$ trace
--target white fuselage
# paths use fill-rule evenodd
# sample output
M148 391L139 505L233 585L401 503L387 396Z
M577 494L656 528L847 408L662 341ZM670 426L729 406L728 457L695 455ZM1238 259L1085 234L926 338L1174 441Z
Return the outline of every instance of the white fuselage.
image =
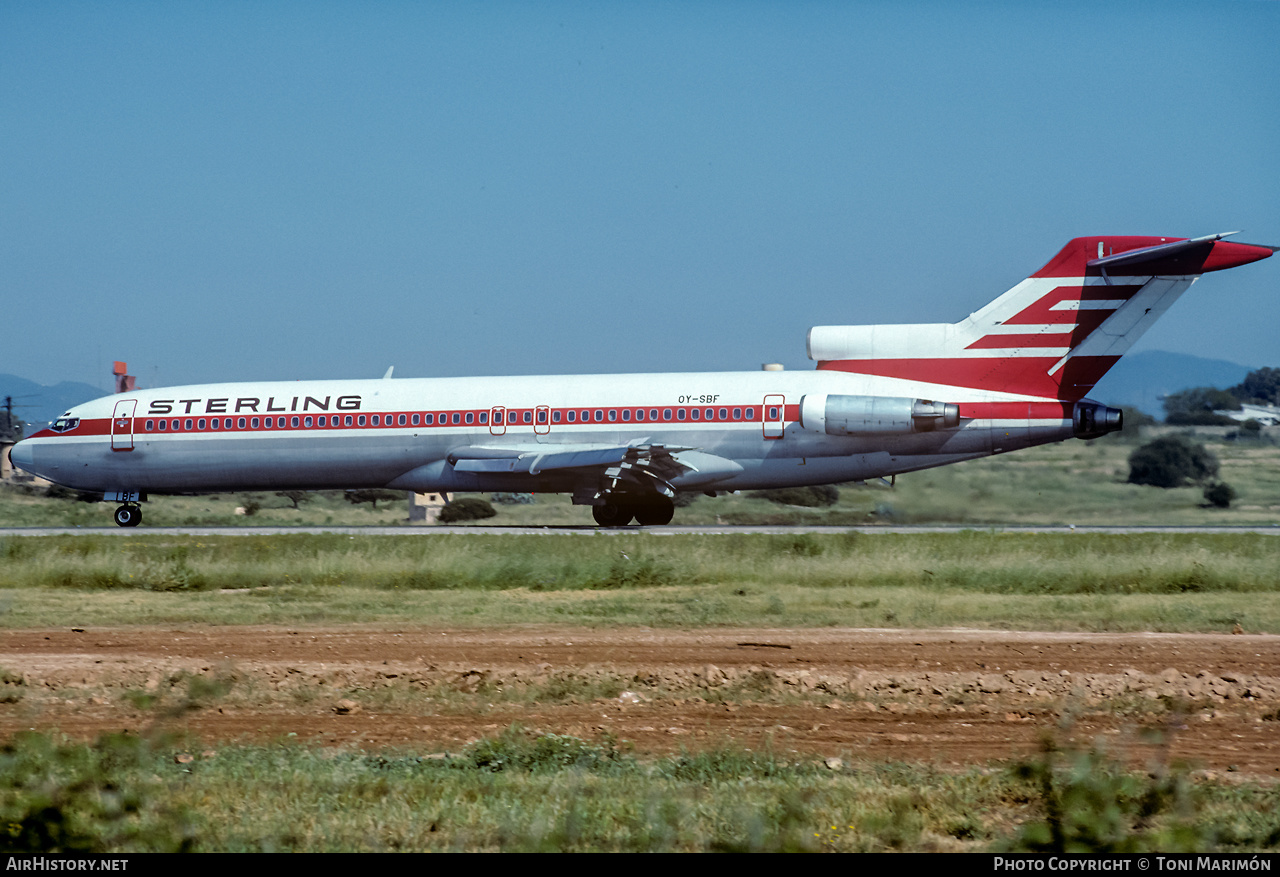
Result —
M360 380L217 384L135 391L99 399L71 409L62 420L77 424L64 432L42 431L15 448L14 460L20 467L81 491L187 493L258 489L387 487L419 491L514 491L575 492L597 476L583 469L504 473L459 471L448 457L459 448L548 450L656 444L682 450L692 470L670 480L674 488L727 490L862 480L1072 437L1071 412L1043 399L830 371L764 372ZM857 394L938 399L960 405L961 422L956 428L920 433L852 436L826 434L800 424L800 400L809 394Z

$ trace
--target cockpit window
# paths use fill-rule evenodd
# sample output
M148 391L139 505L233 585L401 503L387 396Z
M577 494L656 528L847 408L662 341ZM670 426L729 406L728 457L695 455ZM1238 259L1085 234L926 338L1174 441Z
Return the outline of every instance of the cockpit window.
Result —
M79 418L67 417L64 416L55 421L50 427L53 431L61 433L75 429L79 423Z

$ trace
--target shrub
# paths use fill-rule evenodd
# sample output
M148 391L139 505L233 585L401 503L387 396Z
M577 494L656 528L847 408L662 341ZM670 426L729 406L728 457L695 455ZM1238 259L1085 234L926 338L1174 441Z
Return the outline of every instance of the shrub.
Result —
M826 507L834 505L839 499L839 489L830 485L819 485L815 486L769 489L753 492L751 496L786 505L809 507Z
M1237 495L1231 486L1223 482L1214 482L1205 487L1203 495L1206 502L1218 508L1228 508Z
M167 806L165 785L156 774L161 760L146 741L125 734L105 736L92 746L58 742L35 732L19 733L0 749L0 849L20 853L104 853L125 850L141 852L177 852L194 850L197 840L192 820L184 809Z
M440 512L438 521L445 523L451 523L489 518L495 516L496 512L491 504L483 499L471 497L464 497L447 504Z
M535 504L536 500L533 494L529 493L501 492L491 494L489 502L507 505Z
M1192 443L1178 436L1166 436L1154 440L1138 448L1129 457L1130 473L1128 479L1129 483L1171 488L1183 486L1189 483L1202 483L1217 475L1219 467L1217 458L1202 445Z

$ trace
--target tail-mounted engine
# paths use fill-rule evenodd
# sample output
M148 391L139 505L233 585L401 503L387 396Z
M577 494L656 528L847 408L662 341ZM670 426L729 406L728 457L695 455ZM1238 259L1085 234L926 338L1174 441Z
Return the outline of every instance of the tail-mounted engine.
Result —
M1078 438L1085 439L1097 438L1123 428L1123 412L1119 409L1111 408L1092 401L1084 400L1076 403L1073 412L1073 435Z
M823 394L812 394L802 397L800 405L800 422L803 427L814 432L840 436L857 436L918 433L957 427L959 423L959 410L956 404L900 397Z

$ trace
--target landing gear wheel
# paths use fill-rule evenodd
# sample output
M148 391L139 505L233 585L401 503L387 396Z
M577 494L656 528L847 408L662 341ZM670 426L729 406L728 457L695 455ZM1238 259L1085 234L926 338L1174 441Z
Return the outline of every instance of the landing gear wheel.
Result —
M669 524L674 514L674 502L663 495L647 500L636 508L635 515L638 524L646 526L656 526Z
M137 506L124 505L117 508L114 513L114 519L116 524L121 527L135 527L141 522L142 516L141 509Z
M619 527L627 525L631 520L634 514L632 506L613 501L608 501L601 505L594 506L592 512L594 520L601 526L608 527Z

